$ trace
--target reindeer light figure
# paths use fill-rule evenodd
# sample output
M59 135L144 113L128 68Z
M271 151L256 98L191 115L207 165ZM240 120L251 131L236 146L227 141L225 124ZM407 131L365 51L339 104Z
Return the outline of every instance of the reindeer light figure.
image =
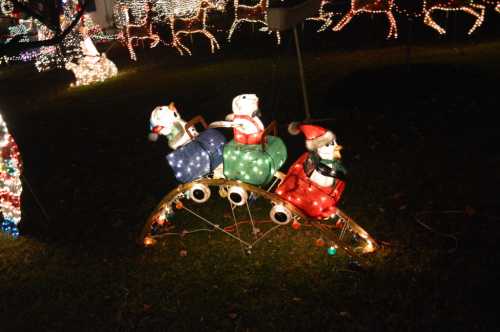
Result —
M317 31L317 32L321 32L326 30L333 22L332 18L335 14L333 12L325 11L323 7L331 2L331 0L322 0L320 6L318 13L318 16L308 18L305 20L323 22L323 24Z
M346 25L350 22L353 17L359 14L365 13L380 14L385 14L387 17L390 25L388 34L386 38L388 39L393 38L397 38L398 34L396 21L392 12L394 5L394 0L351 0L351 7L349 11L337 24L333 29L333 31L340 31Z
M475 3L474 0L423 0L423 7L424 23L436 30L439 34L443 35L446 34L446 30L440 26L437 22L433 20L431 15L433 11L463 11L477 18L475 22L468 32L469 35L473 33L484 21L485 10L485 6Z
M123 44L127 47L131 59L136 61L137 57L133 47L135 42L141 41L143 44L145 40L151 40L150 48L156 47L160 40L159 35L153 32L151 4L147 1L144 5L146 10L144 10L145 16L139 24L134 24L130 22L129 7L125 4L120 4L120 10L124 19L124 23L119 38Z
M169 18L173 41L172 42L172 46L176 47L180 54L184 55L183 49L188 55L192 54L189 48L183 44L181 40L182 36L200 33L209 39L212 53L214 53L216 49L221 49L215 37L208 31L206 23L208 10L216 8L221 9L218 5L205 0L203 0L195 15L187 18L178 18L173 15Z
M233 34L236 29L240 23L244 22L255 23L259 23L264 24L264 28L267 28L267 18L268 0L260 0L258 4L252 6L244 5L240 5L238 0L234 0L234 5L235 17L231 27L229 33L227 40L230 42ZM281 44L281 37L279 31L276 31L277 44ZM270 30L269 33L273 33Z

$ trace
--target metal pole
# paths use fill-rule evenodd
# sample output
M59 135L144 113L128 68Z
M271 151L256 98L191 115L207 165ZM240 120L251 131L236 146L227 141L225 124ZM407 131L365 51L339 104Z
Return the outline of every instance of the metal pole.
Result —
M311 117L308 100L306 86L304 76L304 72L302 58L299 41L298 35L297 28L295 25L293 29L297 56L300 76L302 91L304 102L305 112L306 116L306 120L309 120Z

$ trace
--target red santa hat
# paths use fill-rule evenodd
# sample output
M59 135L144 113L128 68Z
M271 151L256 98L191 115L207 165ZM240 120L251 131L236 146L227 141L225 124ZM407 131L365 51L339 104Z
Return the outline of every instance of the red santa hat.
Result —
M334 133L321 127L313 125L306 124L302 124L297 122L292 122L288 127L288 132L293 135L297 135L301 132L305 135L306 139L306 148L311 151L317 150L319 148L325 145L332 143L336 138Z

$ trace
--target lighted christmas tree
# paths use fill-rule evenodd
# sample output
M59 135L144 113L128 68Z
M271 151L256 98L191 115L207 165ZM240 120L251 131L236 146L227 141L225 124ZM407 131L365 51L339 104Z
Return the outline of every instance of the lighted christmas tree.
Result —
M19 235L18 225L21 218L20 200L22 189L21 177L22 165L17 145L8 131L8 127L0 114L0 147L1 151L0 158L0 208L3 218L1 226L2 231L16 237Z

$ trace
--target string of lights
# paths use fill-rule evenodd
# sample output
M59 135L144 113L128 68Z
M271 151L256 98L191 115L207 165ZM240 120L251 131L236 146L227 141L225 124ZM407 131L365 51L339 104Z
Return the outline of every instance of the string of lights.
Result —
M434 11L438 11L453 12L462 11L476 17L476 21L475 22L468 32L469 35L473 33L483 22L486 8L484 5L478 4L473 0L456 0L452 1L448 0L443 0L439 1L433 0L423 0L423 9L424 23L437 31L440 35L446 34L446 30L437 23L431 16Z
M352 19L354 16L365 13L374 14L385 14L387 17L390 25L388 34L386 38L388 39L393 38L397 38L398 34L396 20L393 14L394 0L374 0L369 2L361 0L351 0L351 6L349 12L333 27L333 31L339 31L345 27Z
M305 20L310 21L323 22L322 26L316 32L320 32L324 31L330 27L333 23L333 16L340 15L342 14L340 13L339 13L331 11L327 11L325 10L325 6L330 4L332 2L329 0L322 0L320 6L317 16L311 17Z
M123 19L121 31L118 35L118 39L126 46L129 52L130 59L136 61L137 57L134 48L134 43L140 41L144 44L146 40L150 41L150 48L157 46L160 41L160 38L158 34L153 32L153 27L151 5L149 2L143 2L143 9L141 12L141 19L133 21L131 18L131 8L125 3L120 4L119 8L121 12L121 16Z
M181 40L183 36L197 34L201 34L210 40L211 52L214 53L216 49L220 49L217 39L214 36L207 28L207 12L212 9L217 8L215 5L208 1L202 1L197 11L193 16L185 18L173 16L171 16L169 20L172 33L172 46L176 48L181 55L185 52L190 55L192 54L190 50Z
M270 33L274 32L267 30L267 18L268 0L260 0L257 4L252 6L244 5L239 4L239 0L234 0L234 19L229 31L227 39L230 42L233 34L240 24L245 22L255 24L256 22L265 26L260 30L264 31L268 31ZM281 36L279 31L276 31L277 44L281 44Z

